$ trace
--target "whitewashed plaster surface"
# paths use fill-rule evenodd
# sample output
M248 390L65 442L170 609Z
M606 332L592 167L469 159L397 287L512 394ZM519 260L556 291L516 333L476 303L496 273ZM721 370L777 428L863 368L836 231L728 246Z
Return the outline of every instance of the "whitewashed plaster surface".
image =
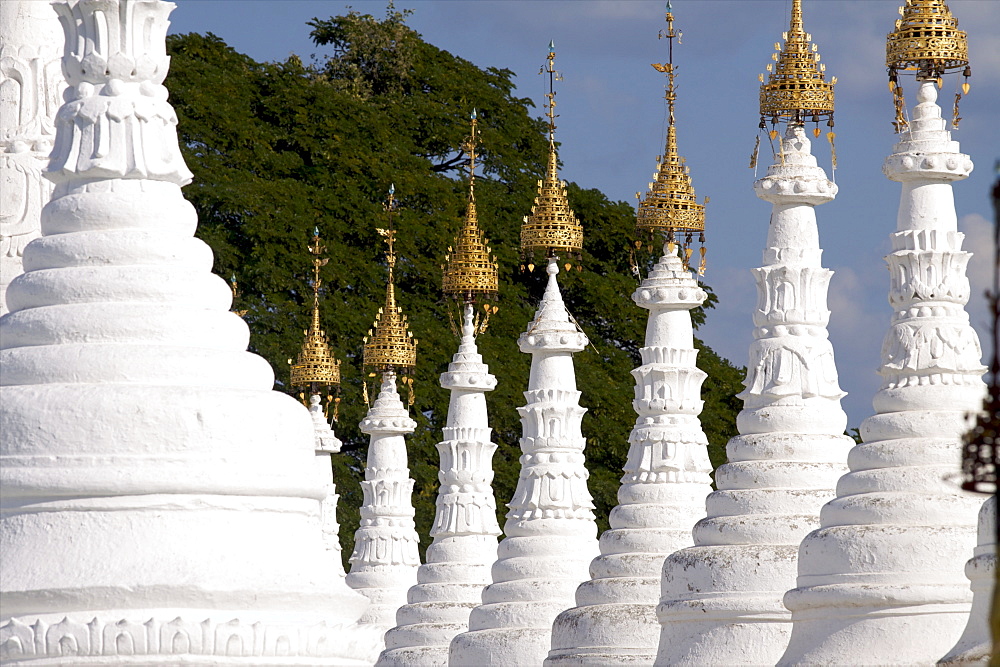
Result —
M497 447L491 440L485 394L496 387L496 380L477 351L472 305L465 305L460 346L446 372L441 375L441 385L451 394L443 441L437 445L440 455L439 488L435 518L430 534L434 538L426 553L426 561L417 571L418 583L407 592L408 603L397 611L397 626L386 633L386 649L379 658L379 666L398 665L442 666L448 664L449 643L458 634L467 630L470 610L480 603L483 588L490 583L490 568L497 556L497 538L501 533L496 517L496 504L492 487L493 472L492 461Z
M325 494L321 504L321 521L323 542L331 572L339 576L345 576L342 558L342 551L339 535L340 527L336 516L337 504L339 500L333 476L331 456L341 451L342 443L336 436L326 416L322 403L322 397L318 394L311 394L309 409L315 434L315 465L320 477L324 482Z
M558 261L552 258L547 266L548 283L536 315L518 341L521 351L532 355L526 406L518 408L522 421L521 471L504 528L505 538L500 542L497 561L492 565L492 583L483 590L482 604L471 611L468 632L457 635L449 647L451 666L541 665L549 651L553 619L562 611L575 605L574 593L578 585L589 578L588 565L599 552L592 498L588 490L581 422L585 409L580 406L572 354L585 348L588 339L571 321L557 285Z
M976 518L982 498L958 490L961 454L960 436L972 426L969 417L980 410L985 392L979 342L964 309L970 289L965 269L971 254L960 249L964 235L958 232L951 182L967 177L974 166L945 129L934 82L922 82L909 126L882 167L885 174L902 185L896 231L891 236L889 301L894 312L882 346L882 385L872 401L876 414L861 423L862 444L850 450L850 472L838 481L837 498L822 508L821 527L806 536L800 546L798 586L785 595L785 604L792 611L793 629L789 645L779 664L832 663L846 655L862 655L873 664L933 663L955 646L967 623L972 595L962 567L976 546Z
M668 249L631 297L640 307L649 310L644 347L640 349L642 365L632 371L636 383L633 405L638 417L629 438L629 452L618 494L619 504L610 513L610 528L600 536L601 555L590 564L591 579L578 586L575 607L561 613L554 621L552 647L545 665L568 665L651 664L656 655L660 629L655 610L660 597L661 567L666 556L693 543L690 527L705 514L705 498L711 491L711 465L707 451L708 442L698 418L703 406L700 391L706 374L697 368L690 311L707 298L689 272L685 270L675 248Z
M230 310L231 292L224 279L211 274L212 251L193 235L198 219L179 188L191 179L178 150L175 115L167 101L165 35L173 4L146 0L80 0L56 5L69 44L62 63L71 91L57 116L55 147L47 175L55 184L54 198L41 212L41 235L24 249L24 274L14 279L6 292L11 312L0 319L0 553L4 554L0 575L0 659L9 663L33 659L45 664L241 664L284 660L291 664L369 664L377 657L375 634L355 623L369 603L331 573L322 541L320 501L327 495L315 467L315 434L307 411L291 397L271 391L274 375L265 361L247 352L248 326Z
M54 118L62 102L62 93L66 85L61 70L63 35L56 12L48 2L25 0L3 0L0 4L0 194L0 315L7 312L5 293L9 282L23 271L22 256L26 243L39 236L41 210L52 194L52 183L43 177L42 171L47 163L55 135Z
M802 538L818 525L821 505L833 498L836 481L847 470L846 459L853 440L843 434L848 420L840 405L841 396L833 349L828 337L827 289L833 272L822 267L815 206L833 200L838 188L817 165L802 125L789 124L775 162L754 186L759 197L772 205L762 267L754 269L758 298L742 409L737 418L739 434L727 443L727 462L716 470L717 490L707 498L707 517L694 526L694 546L668 556L663 568L662 601L657 610L662 627L656 664L721 665L772 664L783 654L791 628L790 615L781 602L784 592L795 585L797 548Z
M992 495L987 499L979 513L978 524L978 543L973 556L965 565L965 573L970 581L973 594L972 609L965 630L956 644L938 663L955 666L960 665L985 665L989 662L993 646L989 623L996 572L996 511L996 496Z
M355 547L350 559L351 566L346 578L347 584L370 599L371 605L362 618L362 622L378 628L381 636L396 624L396 611L407 602L407 590L417 582L417 570L420 564L418 549L419 537L415 529L412 499L413 480L409 476L406 447L404 435L412 433L416 426L398 395L394 371L383 372L380 393L360 425L360 430L370 436L364 480L361 484L364 498L360 511L360 526L355 534ZM385 647L381 641L379 651Z

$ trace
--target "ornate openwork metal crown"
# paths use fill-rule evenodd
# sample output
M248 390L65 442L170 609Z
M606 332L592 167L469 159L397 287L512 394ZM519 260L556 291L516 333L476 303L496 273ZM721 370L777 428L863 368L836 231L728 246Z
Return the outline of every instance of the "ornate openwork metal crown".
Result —
M477 124L477 115L474 109L471 118L471 134L462 147L469 154L469 189L467 210L461 230L455 240L453 247L449 247L443 268L443 291L446 296L469 303L473 302L477 295L496 297L498 290L498 264L478 224L474 187L475 186L476 148L478 139Z
M554 46L550 41L547 65L541 71L549 74L549 90L546 103L549 131L549 148L547 168L544 179L538 182L538 192L529 215L524 217L520 239L522 259L526 263L529 270L533 270L537 252L544 257L560 256L567 259L575 258L578 262L582 259L583 229L569 205L565 182L559 179L554 136L556 125L554 81L562 78L554 68L555 51Z
M887 34L886 59L890 90L893 94L896 114L894 124L898 132L905 130L908 125L904 115L905 103L903 92L898 83L898 73L909 71L915 73L919 81L937 80L939 87L943 84L943 77L947 72L961 70L964 78L960 92L955 96L952 126L956 129L960 120L959 103L962 95L969 92L968 78L972 75L969 63L967 36L965 32L958 29L958 22L943 0L906 0L906 4L898 9L902 18L896 20L894 32Z
M673 63L673 40L677 37L680 44L681 31L674 30L672 8L668 1L666 17L668 28L658 36L668 39L668 63L651 65L668 77L668 83L665 97L668 108L668 127L664 154L657 158L658 167L648 188L648 192L638 205L636 228L640 236L651 237L661 232L670 241L680 240L685 247L683 257L685 264L692 254L688 246L693 240L693 233L699 233L699 242L704 243L705 205L697 202L695 191L685 159L678 154L674 107L676 100L675 78L676 69ZM704 272L704 247L702 247L700 273ZM641 241L637 241L637 246L641 246Z
M896 21L895 30L887 36L886 55L886 66L891 71L915 70L929 78L936 78L949 71L965 68L969 66L967 37L965 32L958 29L958 22L943 0L908 0L900 9L901 18Z
M381 372L396 370L401 371L415 367L417 341L407 327L407 319L396 303L394 283L394 270L396 259L394 248L394 240L396 233L391 224L396 208L393 188L391 188L386 208L390 218L389 229L377 229L378 233L386 239L387 247L388 279L386 289L386 299L384 307L380 308L372 328L364 338L363 365Z
M341 381L340 361L333 358L329 348L328 339L320 324L319 293L322 282L320 278L320 268L328 263L328 259L319 257L325 249L320 242L318 227L314 233L313 241L309 248L310 253L314 255L313 262L313 300L312 319L308 330L304 331L305 340L296 361L291 367L291 383L292 387L310 388L315 392L319 386L339 386Z
M775 43L776 53L772 54L773 63L767 66L768 80L764 83L764 75L760 74L760 121L762 129L767 118L774 125L783 120L800 123L811 120L818 123L822 119L827 120L828 126L833 127L834 107L834 87L837 81L836 77L826 80L825 65L821 63L817 45L811 43L812 36L804 31L801 0L793 0L789 30L783 34L784 46Z

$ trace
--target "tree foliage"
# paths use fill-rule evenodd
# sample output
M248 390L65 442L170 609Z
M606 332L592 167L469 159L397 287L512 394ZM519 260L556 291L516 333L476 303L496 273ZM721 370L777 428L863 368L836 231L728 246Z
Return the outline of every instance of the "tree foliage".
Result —
M361 398L361 341L384 297L386 273L383 246L374 229L387 224L381 203L392 183L400 202L397 277L398 299L419 342L414 415L419 427L408 440L418 530L425 548L437 493L438 443L449 398L437 381L457 347L447 312L458 308L440 297L442 259L459 227L466 197L461 149L471 110L477 108L482 140L477 196L480 221L501 264L500 308L478 346L500 383L487 397L497 450L494 487L501 506L513 493L518 474L520 423L515 407L523 404L530 359L517 349L516 339L531 318L544 287L544 275L519 273L518 246L520 220L530 209L546 155L545 124L532 116L532 102L514 95L513 72L481 68L423 41L391 6L384 19L356 13L311 22L313 40L333 50L324 62L307 66L295 55L280 63L259 63L235 51L212 33L169 36L172 72L168 83L178 115L182 150L196 178L184 191L200 213L199 235L215 250L215 272L236 278L240 290L234 307L243 310L252 333L251 348L276 368L276 389L287 391L288 363L301 346L311 303L309 238L317 225L331 261L323 268L322 319L336 355L343 360L343 400L337 434L345 443L344 454L333 459L341 500L338 513L346 558L353 547L367 439L357 428L367 408ZM647 314L628 298L637 285L629 266L629 245L635 218L631 206L570 184L569 199L586 230L583 270L561 276L565 300L593 344L575 357L583 406L590 483L602 529L613 506L633 424L631 369L638 365ZM725 441L734 433L741 372L702 345L698 364L708 372L703 419L715 465L723 461Z

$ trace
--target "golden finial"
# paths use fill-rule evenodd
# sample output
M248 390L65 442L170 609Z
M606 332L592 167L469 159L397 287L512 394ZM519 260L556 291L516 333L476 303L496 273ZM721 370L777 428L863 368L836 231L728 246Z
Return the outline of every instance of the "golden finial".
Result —
M547 73L549 78L549 91L546 95L546 115L549 119L548 126L549 146L547 167L544 179L538 182L538 192L530 215L524 217L520 240L522 260L530 272L534 270L536 253L540 252L543 258L561 256L565 259L575 258L579 263L582 259L583 229L569 205L565 182L561 181L558 174L557 154L555 144L555 98L554 81L563 79L554 67L555 54L554 43L550 42L546 65L539 73Z
M443 291L446 296L471 304L480 295L489 298L495 298L498 291L498 265L478 224L478 220L474 190L475 184L476 148L478 144L477 114L474 109L471 115L471 130L469 138L461 145L469 157L469 187L467 209L462 227L452 247L448 248L443 269Z
M295 363L291 363L291 387L307 389L309 394L318 394L321 387L339 387L341 381L340 361L334 358L330 351L327 337L320 324L319 294L322 283L320 276L320 268L328 263L328 258L319 258L326 249L321 243L318 227L314 231L313 241L308 247L313 257L313 303L311 323L308 330L304 331L305 340ZM334 399L339 408L340 398L327 395L327 406ZM308 398L303 394L303 400L308 407ZM335 409L334 420L338 416Z
M832 128L834 124L834 89L836 77L826 80L825 68L816 45L812 43L812 36L803 29L802 0L793 0L789 30L783 34L784 45L775 44L776 52L776 63L768 66L768 80L760 87L760 116L761 128L768 119L773 127L782 121L801 124L811 121L818 124L822 120L827 120L827 125Z
M777 124L782 121L795 125L803 125L808 122L816 123L813 133L817 138L821 133L819 122L826 119L827 138L831 146L833 164L836 168L834 117L836 77L826 78L825 69L816 44L812 43L812 36L803 29L802 0L793 0L792 5L789 30L783 34L784 44L775 43L776 53L772 54L773 63L767 66L768 76L760 75L760 116L759 129L766 130L768 120L772 124L768 135L772 141L778 136ZM753 159L751 167L755 166L757 160Z
M969 92L968 79L971 75L968 53L967 34L958 29L958 22L943 0L906 0L906 4L899 8L900 18L896 22L894 31L887 35L886 60L890 90L893 94L896 116L894 123L897 132L903 132L908 125L905 115L905 99L897 78L899 73L913 72L918 81L937 81L939 87L943 86L943 77L946 73L961 69L964 79L954 103L953 129L957 129L959 120L958 107L962 95Z
M234 304L241 295L235 274L232 274L230 280L230 287ZM233 309L232 312L243 318L249 310L244 309Z
M393 227L393 218L398 207L394 195L394 186L391 186L384 208L389 218L388 228L375 230L386 240L387 246L386 256L388 267L388 276L385 305L380 309L372 328L364 338L363 365L379 373L390 372L397 372L403 375L415 367L417 341L407 327L407 319L396 303L394 283L394 269L396 262L394 243L396 231ZM403 384L410 384L412 405L412 379L402 377Z
M684 158L678 154L674 108L676 97L675 79L676 69L673 60L673 40L677 37L679 45L682 33L674 28L672 6L668 1L666 17L668 29L660 32L659 37L668 39L668 63L651 65L656 69L667 76L668 80L665 96L668 112L668 127L664 154L657 159L658 167L645 198L641 200L638 207L636 228L640 236L651 237L661 232L668 242L680 242L684 247L682 259L693 254L688 252L694 233L698 233L700 243L704 243L705 214L704 205L698 203L690 174ZM705 269L704 252L701 252L701 263L698 270L702 275ZM637 248L641 248L643 241L636 241Z

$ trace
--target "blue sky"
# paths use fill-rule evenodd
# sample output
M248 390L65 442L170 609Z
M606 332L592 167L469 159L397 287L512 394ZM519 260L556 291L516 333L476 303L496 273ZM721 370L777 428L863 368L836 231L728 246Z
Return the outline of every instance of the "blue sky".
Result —
M666 42L656 39L664 24L664 2L639 0L399 0L396 7L415 10L407 23L430 42L482 67L495 66L515 71L519 95L534 98L540 116L546 80L537 74L553 39L564 80L557 87L563 177L633 204L635 192L646 188L665 137L664 78L649 65L666 60ZM749 269L760 265L771 206L753 195L754 172L747 168L758 121L758 79L788 23L791 0L673 0L675 26L683 31L682 44L674 50L678 74L677 124L680 153L686 157L699 198L707 195L708 281L721 299L699 334L713 348L739 365L746 364L756 295ZM883 177L880 166L896 140L890 124L893 114L884 65L885 34L893 28L900 0L804 0L805 26L818 46L829 75L837 76L838 199L817 209L825 265L835 271L830 290L830 327L851 427L872 413L871 399L878 388L879 349L891 312L887 303L888 275L882 257L889 251L888 236L894 229L900 186ZM948 4L969 36L973 90L963 101L961 128L953 134L977 166L971 177L954 185L960 230L967 234L966 248L977 252L969 268L974 295L968 311L983 338L987 313L982 295L989 281L992 213L988 196L1000 151L1000 6L999 0L951 0ZM382 17L386 2L363 0L177 0L170 32L212 32L256 60L282 60L292 53L304 57L325 55L309 41L306 20L342 14L348 8ZM814 152L830 174L830 156L825 141L815 141ZM940 98L947 115L958 78L946 82ZM915 84L906 80L908 105L915 100ZM760 177L768 161L762 152Z

